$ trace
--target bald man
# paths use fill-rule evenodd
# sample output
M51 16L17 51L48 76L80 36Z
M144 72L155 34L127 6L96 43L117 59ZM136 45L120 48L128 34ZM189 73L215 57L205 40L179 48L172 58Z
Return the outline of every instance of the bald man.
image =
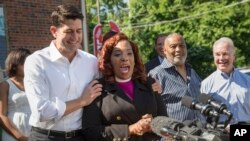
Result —
M182 35L178 33L170 33L166 38L164 42L164 51L165 57L162 63L158 66L149 72L149 75L156 79L160 81L163 91L162 96L166 105L169 117L173 118L180 121L191 120L197 120L201 121L204 120L199 112L188 108L181 105L181 100L183 96L190 96L194 99L198 99L200 92L200 87L201 79L192 67L186 62L187 54L187 47L184 39Z

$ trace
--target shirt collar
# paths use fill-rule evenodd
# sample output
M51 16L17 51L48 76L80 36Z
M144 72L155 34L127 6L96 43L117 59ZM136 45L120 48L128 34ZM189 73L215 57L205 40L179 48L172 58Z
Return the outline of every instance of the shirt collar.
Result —
M55 40L51 41L49 48L49 50L51 61L55 61L60 59L63 58L67 58L63 56L56 47L54 41ZM80 55L78 50L77 49L76 56L75 57L79 56Z
M228 79L228 78L232 78L235 71L235 68L233 68L233 69L229 75L227 73L220 71L222 70L217 69L217 71L220 75L221 73L221 76Z
M161 64L162 67L165 68L170 68L175 66L166 59L168 58L164 58L163 62Z
M175 66L171 63L169 62L167 58L164 58L163 62L161 64L162 67L165 68L170 68L174 67L175 69ZM190 64L186 63L185 64L186 68L192 68L192 66Z
M117 88L117 84L115 83L110 83L112 84L106 83L105 85L105 89L110 92L111 92L114 91L112 92L119 90ZM146 87L137 80L135 80L137 79L133 80L135 87L138 87L136 88L141 89L147 91L148 90L147 87ZM104 80L104 78L100 78L102 79L103 82Z
M159 56L157 56L160 63L162 63L164 59L163 57L162 59L162 57L158 55Z

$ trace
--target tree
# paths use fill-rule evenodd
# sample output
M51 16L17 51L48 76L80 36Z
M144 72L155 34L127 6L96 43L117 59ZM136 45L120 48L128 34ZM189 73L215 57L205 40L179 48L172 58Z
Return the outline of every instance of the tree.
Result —
M125 33L136 43L138 44L144 62L147 62L154 53L152 48L155 36L160 33L177 32L181 33L184 37L187 43L189 52L188 53L188 61L197 71L203 78L212 72L215 68L213 64L212 49L213 42L223 36L230 37L234 42L237 49L237 56L236 65L239 67L250 65L250 39L249 41L250 33L249 26L250 28L250 0L245 0L241 1L235 0L227 0L223 1L213 0L163 0L159 1L151 0L129 0L128 6L129 12L122 10L127 7L122 1L118 0L108 1L103 0L103 6L108 9L102 18L107 20L111 19L117 22Z
M124 13L122 9L128 5L122 1L124 0L99 0L100 9L100 21L103 27L103 33L105 33L109 31L109 26L108 24L109 20L114 20L117 22L122 23L125 18L124 17ZM88 20L89 34L88 32L90 43L90 52L93 53L93 32L92 34L94 27L98 24L97 5L97 0L88 0L86 1L87 7L87 11L88 15L87 16Z

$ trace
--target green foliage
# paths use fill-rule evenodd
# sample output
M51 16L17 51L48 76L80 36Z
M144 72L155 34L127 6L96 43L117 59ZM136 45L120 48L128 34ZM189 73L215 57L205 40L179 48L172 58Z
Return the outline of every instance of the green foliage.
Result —
M239 67L250 65L250 39L249 41L250 33L250 1L226 0L222 1L214 0L163 0L159 1L151 0L130 0L127 5L121 0L100 0L101 12L101 20L104 26L104 30L108 30L107 24L108 20L113 20L119 24L123 32L125 33L139 46L142 59L146 63L155 53L153 48L156 35L161 33L178 32L183 35L188 45L188 61L195 69L198 73L203 78L210 74L215 68L212 55L212 44L218 39L224 36L230 37L234 42L237 49L236 51L237 55L236 66ZM97 23L96 13L91 12L88 16L91 31ZM96 10L96 2L92 0L87 0L87 3L91 3L89 7Z
M214 68L212 61L213 63L213 57L211 56L212 52L212 50L210 48L206 47L196 46L192 46L188 45L188 55L187 62L188 62L192 65L194 69L198 71L200 76L203 78L204 78L213 71L214 71L215 67Z

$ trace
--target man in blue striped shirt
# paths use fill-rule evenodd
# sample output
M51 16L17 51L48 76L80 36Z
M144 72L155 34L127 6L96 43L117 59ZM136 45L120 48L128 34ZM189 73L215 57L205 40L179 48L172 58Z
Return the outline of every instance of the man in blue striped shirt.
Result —
M245 74L240 72L238 69L234 68L235 54L235 50L233 42L230 38L226 37L222 37L214 43L213 48L213 52L214 62L217 68L218 69L202 81L201 88L201 92L209 95L215 100L222 103L226 104L228 109L233 113L233 119L230 123L236 123L244 121L245 122L250 122L250 77ZM228 117L221 115L220 122L225 121Z
M196 72L192 69L191 65L186 63L187 53L187 47L184 39L181 34L175 33L170 33L166 38L164 44L164 52L166 56L163 61L161 65L158 66L149 72L149 75L159 80L162 86L163 90L162 96L166 105L168 115L172 118L181 121L198 119L199 120L204 119L198 111L192 110L181 105L181 100L183 96L190 96L194 99L198 99L200 92L200 87L201 79Z

